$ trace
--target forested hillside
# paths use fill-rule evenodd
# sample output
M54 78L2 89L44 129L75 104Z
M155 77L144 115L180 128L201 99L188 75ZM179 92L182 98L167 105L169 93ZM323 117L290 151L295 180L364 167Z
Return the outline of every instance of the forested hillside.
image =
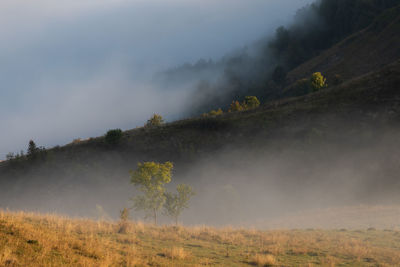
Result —
M367 27L377 18L376 29L370 28L370 33L358 42L365 45L364 50L375 54L375 58L365 57L365 51L357 54L358 64L353 67L357 70L356 74L366 73L366 66L370 64L372 59L388 64L388 59L394 60L398 54L397 36L398 28L389 29L384 36L375 36L379 31L380 26L382 30L385 24L398 14L398 9L394 9L382 17L378 18L383 12L400 4L399 0L377 0L373 1L363 0L344 1L328 0L321 0L303 8L298 11L291 26L277 28L274 36L267 36L256 43L227 55L217 62L203 59L193 65L189 64L167 71L163 76L162 81L166 83L179 84L182 79L186 82L191 80L196 81L195 76L200 79L197 85L197 91L192 99L196 108L194 114L200 113L213 109L227 107L232 99L241 101L246 95L255 95L264 102L288 96L282 93L282 88L287 86L296 81L290 73L293 69L303 69L302 64L312 58L318 55L324 50ZM378 56L384 49L388 49L381 61ZM335 81L330 75L328 83ZM344 79L349 78L352 74L341 77ZM352 49L356 52L358 48L353 45ZM303 70L302 75L310 75ZM377 68L369 68L369 72ZM296 76L298 79L306 77ZM389 37L391 41L384 39ZM374 42L369 44L368 40Z

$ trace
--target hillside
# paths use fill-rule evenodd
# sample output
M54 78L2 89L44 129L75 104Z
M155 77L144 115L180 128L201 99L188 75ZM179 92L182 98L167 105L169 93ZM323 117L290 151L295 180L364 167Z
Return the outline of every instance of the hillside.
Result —
M181 227L155 227L138 222L129 222L127 234L118 233L119 224L107 222L97 222L85 219L72 219L50 215L41 215L29 213L13 213L0 211L0 266L7 266L334 266L338 265L349 266L395 266L400 260L399 230L388 230L382 231L373 229L349 231L345 229L339 230L285 230L263 231L226 228L218 229L204 226L187 228Z
M363 30L352 35L303 64L288 73L287 78L287 84L290 84L313 73L318 71L324 73L327 77L328 81L334 81L334 76L339 75L342 80L346 81L350 79L379 69L399 58L400 58L400 39L399 35L400 29L400 6L387 10L376 18L372 24Z
M272 221L288 214L304 210L365 204L380 205L397 205L400 200L399 164L400 124L400 52L399 47L400 6L385 11L370 26L328 49L288 74L288 83L307 77L314 71L319 71L328 76L328 83L336 73L342 76L343 81L315 93L268 102L256 109L206 117L196 117L168 123L158 127L141 127L124 132L119 143L112 145L105 142L104 136L82 140L77 140L64 146L42 150L34 157L21 156L0 164L0 207L4 208L63 213L97 218L100 210L115 218L121 208L131 206L130 198L137 193L129 183L129 171L136 168L138 162L149 161L174 161L174 179L170 187L182 182L192 185L198 194L183 219L184 223L195 224L204 223L218 225L232 224L251 225L252 221ZM134 218L140 218L142 214L137 213Z
M254 186L259 189L276 188L274 195L280 192L279 197L287 197L286 202L295 197L290 190L296 189L298 194L305 194L310 201L316 193L334 198L333 188L344 190L339 184L328 187L324 184L335 178L321 175L329 169L332 175L342 168L348 169L349 174L339 174L343 179L355 172L365 180L350 192L341 191L343 204L355 204L359 201L383 201L383 196L392 197L392 201L396 201L399 188L397 176L400 170L397 163L399 138L398 132L400 108L399 99L400 63L398 61L377 72L373 72L338 86L305 96L267 104L255 110L229 114L210 118L196 118L169 123L161 127L136 129L125 132L121 143L115 146L106 144L101 137L48 150L42 158L32 159L23 158L4 163L0 166L1 188L1 206L14 209L47 210L71 214L95 216L97 203L113 215L122 207L129 204L129 199L134 192L129 184L129 172L139 161L172 161L176 164L174 173L176 181L192 184L200 193L191 213L188 212L189 222L229 223L238 212L254 201L249 199L231 210L226 209L221 213L219 206L230 198L231 185L241 195L246 193L240 189L244 181L239 174L250 167ZM270 167L282 177L278 181L266 175L273 170L254 171L268 165L264 160L276 165ZM301 207L294 205L279 208L288 211L308 207L307 202ZM277 211L272 212L272 207L265 205L265 215L273 217ZM363 174L353 167L360 164L366 166ZM215 196L220 204L211 206L211 210L207 210ZM223 214L229 212L217 221L215 213ZM309 189L317 186L322 187L310 194ZM345 162L336 162L347 153ZM307 172L297 170L306 166ZM319 159L319 165L315 165L315 159ZM229 165L238 166L236 171ZM297 172L294 177L289 171ZM370 190L380 187L379 191ZM208 186L212 180L213 186ZM223 196L223 200L216 197Z

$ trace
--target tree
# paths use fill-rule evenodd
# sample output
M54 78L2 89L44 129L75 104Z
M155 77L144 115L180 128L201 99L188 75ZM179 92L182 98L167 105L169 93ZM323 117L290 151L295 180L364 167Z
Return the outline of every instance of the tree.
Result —
M185 208L188 208L189 201L191 197L195 194L193 190L190 186L183 184L179 184L177 187L177 192L176 194L170 193L169 192L165 193L166 200L164 206L164 211L167 216L169 216L175 220L175 224L178 225L178 218Z
M143 163L138 163L138 167L135 171L131 171L131 183L140 190L143 194L132 199L134 203L134 208L137 210L141 210L145 211L147 216L153 217L154 224L157 224L157 212L162 208L164 204L166 199L165 194L165 184L170 183L172 175L173 163L169 162L165 162L164 164L153 162L145 162Z
M147 122L146 126L149 127L154 127L161 126L164 122L164 121L161 115L155 114L147 121Z
M317 72L313 73L310 79L310 84L312 92L315 92L320 90L321 89L326 87L327 86L326 82L326 78L322 76L321 72Z
M252 109L256 108L260 105L260 101L256 98L258 97L252 96L246 96L244 101L242 105L243 107L244 105L245 109Z
M217 110L212 110L208 113L206 113L202 114L202 117L209 117L209 116L213 117L218 116L223 114L223 110L220 108Z
M32 140L30 140L28 146L27 154L29 158L30 157L33 158L37 153L39 149L37 147L34 141Z
M239 101L233 101L231 104L229 109L228 112L232 112L241 111L245 109L242 105L242 104L239 103Z
M114 145L120 142L121 139L123 134L121 129L112 129L114 130L109 130L106 134L105 138L105 142L108 144Z

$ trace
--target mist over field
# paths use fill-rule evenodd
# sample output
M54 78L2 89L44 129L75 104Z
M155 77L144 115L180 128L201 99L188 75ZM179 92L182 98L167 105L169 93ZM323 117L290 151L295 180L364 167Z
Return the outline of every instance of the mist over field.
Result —
M400 265L400 0L211 0L3 0L0 6L0 266L394 266Z
M377 31L391 44L396 42L397 11L394 0L366 4L360 0L361 9L351 9L353 3L330 1L289 1L227 1L88 1L62 2L40 1L34 5L15 0L2 2L0 17L9 27L0 27L0 63L2 96L0 102L0 117L3 126L0 136L0 157L25 149L30 138L39 146L61 145L48 150L34 148L29 155L12 154L0 166L0 206L12 209L63 213L74 216L117 218L120 208L132 206L131 197L138 193L129 183L129 172L143 161L174 162L174 177L170 189L180 182L192 185L197 193L182 219L187 224L234 225L265 225L269 221L303 210L360 205L398 205L398 149L398 123L396 98L398 82L398 64L392 61L400 51L396 46L384 47L375 44ZM232 100L242 100L246 96L258 96L262 104L251 107L242 101L242 110L227 110ZM169 123L143 126L153 113L160 113ZM103 134L114 127L123 129L115 143L107 141ZM321 69L329 82L319 73L322 83L318 88L313 87L310 76ZM222 106L221 115L199 114ZM339 46L333 45L351 34L355 34ZM387 53L375 59L373 49ZM133 212L133 219L143 218L143 213ZM383 16L377 16L386 9L390 11ZM359 42L368 53L363 55Z
M273 33L277 26L290 22L296 10L310 1L305 0L265 1L257 0L250 3L242 0L226 1L184 1L174 0L168 1L112 0L92 1L48 1L44 0L32 2L6 0L0 4L1 27L0 32L0 57L1 85L0 118L3 124L0 145L0 157L4 158L8 152L17 152L26 148L27 142L31 139L46 147L70 142L74 139L100 135L110 128L130 129L142 125L154 113L160 113L169 120L184 117L191 108L187 100L191 96L192 84L182 83L178 86L167 87L152 80L155 73L189 62L194 63L200 58L217 59L234 50Z

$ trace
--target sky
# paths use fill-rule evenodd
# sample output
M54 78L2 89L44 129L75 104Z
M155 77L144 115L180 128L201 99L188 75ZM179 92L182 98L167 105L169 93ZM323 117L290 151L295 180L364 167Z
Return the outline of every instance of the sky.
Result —
M188 62L195 63L199 58L217 59L233 50L272 34L277 26L289 24L297 9L311 2L311 0L57 0L1 0L0 5L0 159L4 159L7 152L18 152L27 148L28 141L32 139L40 146L50 147L68 143L77 138L85 138L103 135L108 129L119 128L125 130L142 126L153 113L159 113L169 120L183 117L188 108L184 101L190 94L190 89L185 87L163 90L162 86L153 82L154 73Z

